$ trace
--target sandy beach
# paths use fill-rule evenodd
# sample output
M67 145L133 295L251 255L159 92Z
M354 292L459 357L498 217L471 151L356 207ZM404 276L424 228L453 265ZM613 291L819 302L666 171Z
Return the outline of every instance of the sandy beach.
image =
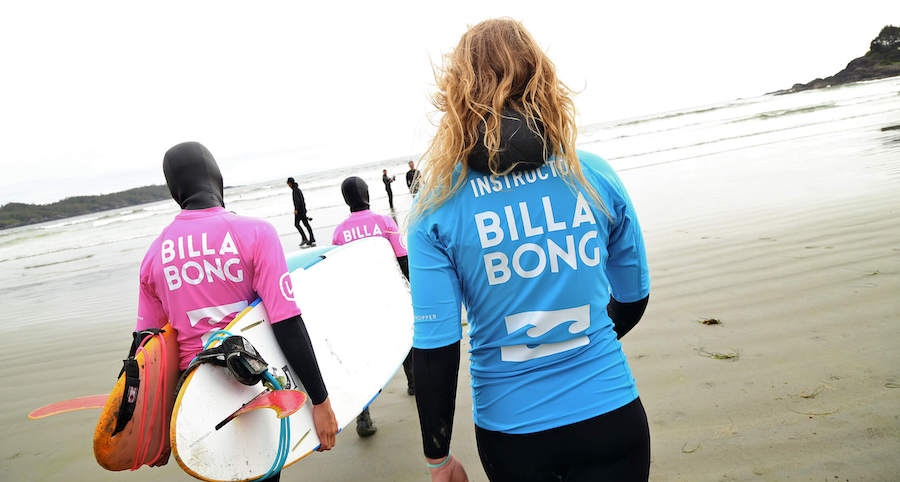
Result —
M701 159L620 172L642 217L653 277L652 299L642 322L622 340L650 420L652 439L651 480L871 480L897 480L900 467L900 355L900 201L898 156L849 159L837 148L831 158L818 159L815 170L782 162L804 152L803 142L777 145L778 157L769 156L772 148L741 151L723 164L721 159ZM427 480L417 452L419 444L414 404L403 392L402 375L372 407L381 431L369 441L344 433L335 452L308 460L310 470L332 480ZM452 452L465 463L471 480L486 480L478 460L470 414L471 398L463 361ZM700 319L720 319L721 325L702 325ZM302 473L294 477L289 469L287 480L304 480ZM841 135L828 142L841 146ZM713 354L736 357L718 360ZM354 464L331 463L354 459Z
M619 169L641 218L653 276L649 308L640 324L622 340L649 418L652 437L651 481L755 480L888 481L900 478L900 261L900 132L865 126L828 135L773 143L712 155ZM90 442L98 412L82 411L30 422L24 415L47 402L109 391L127 348L135 310L137 265L92 278L76 313L66 308L66 300L81 290L78 276L44 283L34 299L9 299L0 341L0 377L3 381L0 452L0 472L6 481L190 480L172 460L165 468L125 473L106 473L94 462ZM358 438L352 425L340 435L334 451L310 456L285 471L282 481L320 480L427 481L414 400L405 393L405 380L401 371L371 407L379 433L368 439ZM471 481L485 481L474 442L467 358L461 366L452 452L466 465ZM329 228L315 225L318 239L330 239ZM848 151L844 145L858 145L861 138L870 147ZM295 245L294 234L284 235L285 247ZM602 145L587 145L583 148L604 154ZM12 321L30 316L27 328ZM717 326L699 323L714 317ZM77 328L65 320L78 319Z

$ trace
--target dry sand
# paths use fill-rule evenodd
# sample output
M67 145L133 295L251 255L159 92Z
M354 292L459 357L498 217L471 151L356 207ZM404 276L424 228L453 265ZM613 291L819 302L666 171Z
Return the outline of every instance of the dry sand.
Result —
M651 301L644 319L623 341L649 418L652 436L652 480L900 480L900 163L897 142L886 139L883 154L848 158L837 149L832 157L801 163L803 143L754 149L620 172L641 215L653 279ZM167 467L128 473L106 473L93 462L90 443L96 412L70 413L35 422L24 419L30 409L51 401L108 390L128 343L129 317L111 313L133 313L134 292L130 285L137 273L124 273L106 281L118 300L100 318L107 321L82 328L66 343L50 323L9 334L0 353L0 374L4 383L0 472L5 480L189 480L172 461ZM426 480L413 397L407 397L402 371L371 408L379 431L372 439L358 439L352 426L339 436L336 450L311 456L285 471L283 480L356 480L385 481ZM474 445L467 360L462 361L452 452L463 461L472 480L485 480ZM706 318L720 319L721 325L707 326L697 322ZM734 359L709 358L713 353L736 354Z

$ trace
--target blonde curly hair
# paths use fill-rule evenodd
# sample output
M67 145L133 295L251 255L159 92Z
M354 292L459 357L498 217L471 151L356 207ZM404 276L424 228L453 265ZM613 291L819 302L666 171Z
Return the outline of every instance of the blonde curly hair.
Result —
M529 130L544 138L544 157L552 162L570 187L580 184L604 214L609 214L600 196L584 177L575 147L577 132L572 91L558 78L554 65L520 22L508 17L483 21L468 29L452 52L444 56L443 66L434 68L437 91L432 97L432 104L443 114L437 126L437 132L419 162L421 177L419 197L410 214L410 222L439 207L462 187L469 169L466 160L483 135L483 145L488 155L488 167L493 175L503 175L513 170L515 165L501 170L499 155L502 111L509 108L522 115ZM461 165L461 173L454 178L454 170Z

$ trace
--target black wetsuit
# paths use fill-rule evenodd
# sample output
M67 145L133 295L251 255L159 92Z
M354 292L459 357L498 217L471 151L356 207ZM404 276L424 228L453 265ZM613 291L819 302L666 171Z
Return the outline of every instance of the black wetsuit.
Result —
M220 206L224 208L222 176L213 156L204 146L195 142L187 142L175 146L166 153L163 162L164 173L172 198L185 210L197 210ZM275 321L271 325L278 343L291 367L295 370L309 397L313 404L320 404L329 396L320 372L312 345L300 314L290 318ZM266 480L275 481L280 480L280 473Z
M291 186L295 215L295 226L301 236L303 244L311 243L315 242L314 234L309 224L305 202L303 195L296 183ZM309 238L301 227L301 222L309 233Z
M390 209L392 210L394 209L393 200L393 195L392 191L391 184L394 180L394 177L389 177L385 174L383 174L383 182L385 185L385 189L387 193Z
M370 209L368 187L364 180L356 176L352 176L343 181L341 187L342 194L346 204L349 206L351 213ZM403 367L408 383L408 392L412 394L415 390L413 371L412 352L411 350L403 362ZM401 271L408 281L409 277L408 256L402 256L397 258ZM385 182L389 190L389 185L386 180Z
M514 435L491 431L475 426L477 448L486 474L491 481L538 481L561 480L573 482L580 481L615 481L620 482L648 480L650 461L650 439L647 419L641 402L638 398L622 407L581 422L531 434Z

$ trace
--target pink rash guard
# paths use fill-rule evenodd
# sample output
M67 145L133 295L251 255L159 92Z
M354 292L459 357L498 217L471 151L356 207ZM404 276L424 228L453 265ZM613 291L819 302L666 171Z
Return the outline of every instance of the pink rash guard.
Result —
M335 228L332 244L341 245L363 238L373 236L382 236L390 241L396 257L408 256L404 238L401 234L395 221L389 216L376 214L369 210L361 210L353 213Z
M185 369L191 360L202 348L201 336L212 330L223 328L258 297L262 298L271 324L301 314L293 298L293 291L281 243L272 225L262 220L234 215L219 207L199 210L183 210L151 245L141 264L138 312L136 330L161 327L168 321L177 332L180 354L180 369Z

